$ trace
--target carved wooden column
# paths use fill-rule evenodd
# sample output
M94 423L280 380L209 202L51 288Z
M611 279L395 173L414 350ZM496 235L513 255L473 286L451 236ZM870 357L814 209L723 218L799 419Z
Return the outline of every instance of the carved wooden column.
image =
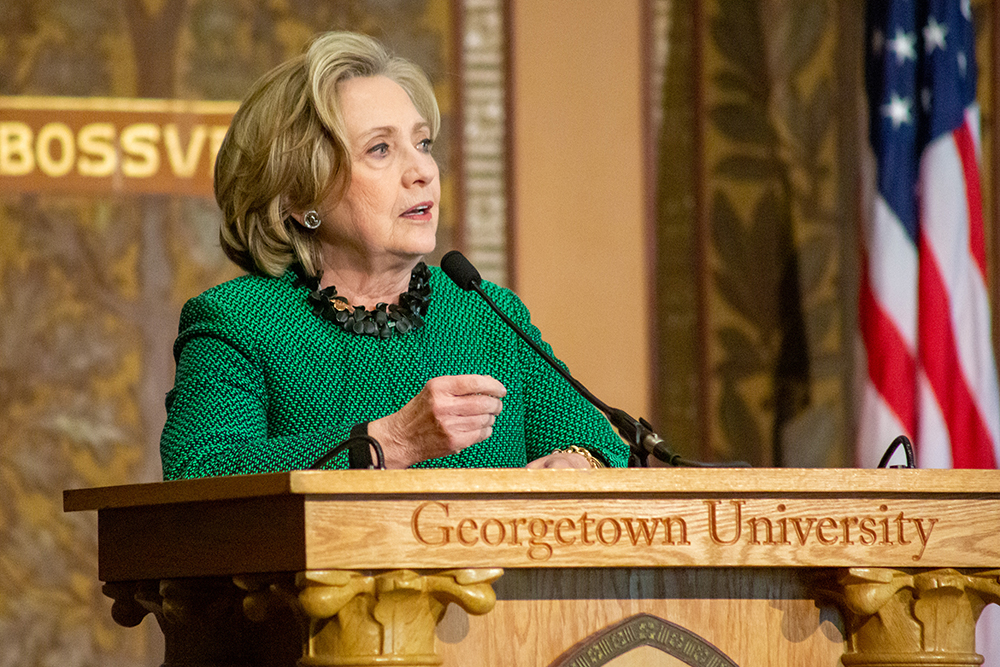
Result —
M163 667L218 667L224 665L253 665L292 664L300 654L297 623L288 621L288 613L277 614L266 623L259 623L244 614L245 591L235 586L230 576L152 581L106 583L102 591L114 600L112 616L118 624L128 627L137 626L147 614L153 613L164 636L165 648Z
M883 568L852 568L836 571L829 584L845 616L847 649L842 659L844 666L906 667L980 665L984 659L975 652L975 625L986 604L1000 602L1000 570L959 571L954 569L910 570Z
M306 571L292 579L290 574L261 575L106 583L103 593L114 600L112 616L118 624L134 628L150 612L155 616L165 637L165 667L216 667L236 665L279 665L322 666L355 666L396 665L408 667L439 665L443 662L435 650L435 628L450 601L472 614L488 613L496 601L492 585L504 572L500 569L466 569L420 573L404 569L373 574L342 570Z
M401 570L372 574L342 570L309 571L298 574L299 600L308 619L308 633L304 656L298 663L303 666L351 665L356 666L393 665L418 666L439 665L443 662L434 647L435 628L450 601L472 614L484 614L492 609L496 600L492 585L502 574L502 569L467 569L429 573Z

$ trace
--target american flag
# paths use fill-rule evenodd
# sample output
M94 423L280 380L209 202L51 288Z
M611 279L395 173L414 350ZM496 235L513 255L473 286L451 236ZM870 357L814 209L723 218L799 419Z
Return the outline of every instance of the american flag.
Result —
M877 191L872 212L863 223L859 323L867 364L859 424L858 465L872 468L894 438L903 433L913 440L919 467L995 468L1000 458L1000 403L991 333L979 168L981 160L972 14L969 0L869 0L868 5L868 54L866 72L870 119L870 140L876 161Z
M868 53L866 75L869 104L870 140L876 161L877 189L873 210L864 223L862 244L859 322L867 363L859 424L858 464L873 467L895 435L906 434L914 441L919 466L995 468L1000 456L1000 407L995 359L990 339L990 320L979 170L981 161L972 16L970 0L868 0ZM989 664L1000 664L1000 615L992 604L977 623L977 647Z

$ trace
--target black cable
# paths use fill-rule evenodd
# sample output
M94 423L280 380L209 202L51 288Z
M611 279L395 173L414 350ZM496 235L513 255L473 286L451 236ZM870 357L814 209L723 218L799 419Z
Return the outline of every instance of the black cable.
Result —
M384 454L381 445L376 439L369 435L354 435L339 444L321 457L308 468L312 470L320 469L337 455L350 448L362 444L362 443L374 449L375 453L376 461L372 468L381 470L385 470L385 463Z
M903 467L912 469L916 468L914 452L911 442L905 435L901 435L894 439L882 457L877 467L881 469L887 467L892 456L901 444L905 452L906 466L893 466L894 468Z

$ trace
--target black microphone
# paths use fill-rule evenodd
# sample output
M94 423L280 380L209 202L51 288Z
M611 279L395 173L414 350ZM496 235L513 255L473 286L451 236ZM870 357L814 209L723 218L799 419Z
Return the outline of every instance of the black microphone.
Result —
M460 252L456 250L452 250L445 254L441 261L441 267L445 274L463 290L468 291L479 289L481 284L481 275L471 262Z
M454 250L445 254L441 262L441 269L463 290L476 292L505 323L571 385L583 397L605 414L624 440L629 443L632 453L645 467L649 454L673 466L700 467L715 467L726 464L714 464L691 461L683 458L669 449L662 438L654 432L651 425L644 419L637 420L618 408L612 408L596 397L532 339L497 306L481 287L481 277L478 271L459 251ZM727 464L742 467L747 464Z

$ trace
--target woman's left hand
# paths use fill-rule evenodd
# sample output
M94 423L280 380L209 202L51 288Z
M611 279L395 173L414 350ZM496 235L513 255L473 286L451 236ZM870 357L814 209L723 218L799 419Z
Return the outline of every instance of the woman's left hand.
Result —
M570 452L556 452L531 461L527 464L526 468L531 469L550 469L565 468L588 469L592 467L589 461L582 455Z

